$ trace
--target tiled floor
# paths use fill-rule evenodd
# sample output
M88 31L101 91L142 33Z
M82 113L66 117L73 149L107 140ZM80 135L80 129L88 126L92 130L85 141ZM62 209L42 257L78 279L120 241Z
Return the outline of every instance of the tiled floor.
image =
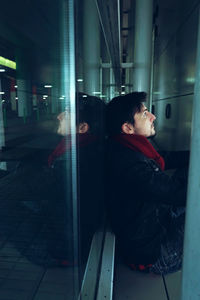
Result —
M152 300L180 300L181 278L181 272L176 272L176 273L165 276L166 287L167 289L167 294L166 291L165 286L163 281L162 276L150 274L144 274L140 272L133 271L122 263L117 263L115 268L114 287L114 300L147 300L145 299Z
M47 262L51 262L46 247L45 239L48 235L44 218L39 213L35 213L19 202L15 201L13 196L13 200L7 199L0 201L0 300L58 300L73 299L73 275L74 267L63 268L65 267L55 267L51 268L46 266Z
M33 263L22 254L14 245L18 237L21 237L21 244L16 244L21 250L20 246L24 246L27 242L26 236L26 232L22 234L17 234L17 229L12 236L8 236L7 241L5 237L2 240L2 246L0 250L0 300L58 300L73 299L73 268L48 268L42 267ZM19 226L18 230L22 227L23 226ZM16 237L16 240L13 238Z

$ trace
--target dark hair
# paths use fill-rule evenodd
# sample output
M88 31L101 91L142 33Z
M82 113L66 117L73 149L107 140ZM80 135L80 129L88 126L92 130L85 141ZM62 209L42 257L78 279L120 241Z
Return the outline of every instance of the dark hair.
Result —
M84 93L77 93L77 102L76 100L77 106L77 117L76 121L77 125L81 123L86 122L89 126L89 132L97 134L105 132L104 131L104 126L105 104L102 100L97 97L88 95Z
M148 95L144 92L134 92L127 94L124 96L119 96L114 98L108 103L106 113L106 125L107 133L110 135L116 134L121 132L121 126L126 122L130 123L134 125L134 117L135 113L140 111L141 110L142 102L146 101L146 96Z

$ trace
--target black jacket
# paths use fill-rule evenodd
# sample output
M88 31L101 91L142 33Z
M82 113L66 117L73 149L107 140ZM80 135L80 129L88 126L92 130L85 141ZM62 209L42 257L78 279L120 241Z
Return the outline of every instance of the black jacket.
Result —
M186 186L187 180L182 178L177 172L172 178L165 174L156 163L154 160L148 158L141 153L132 150L113 141L108 141L107 162L108 167L107 174L107 199L110 219L112 227L118 239L120 247L128 262L133 263L147 264L152 263L158 258L160 251L160 246L164 236L167 232L170 225L171 214L170 213L173 206L184 206L186 197Z

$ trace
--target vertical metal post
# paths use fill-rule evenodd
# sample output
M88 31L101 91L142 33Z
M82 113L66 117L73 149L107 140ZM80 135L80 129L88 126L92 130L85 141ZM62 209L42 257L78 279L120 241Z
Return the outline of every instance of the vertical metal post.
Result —
M84 32L83 49L84 59L83 63L84 63L83 67L84 75L84 92L89 93L87 94L94 95L100 92L100 71L99 73L100 65L100 26L98 13L95 1L91 0L84 0L84 12L83 10L84 18Z
M0 151L4 145L5 147L5 138L4 125L3 116L2 101L2 97L0 94ZM8 169L6 167L6 162L0 162L0 168L2 169L6 169L4 170ZM0 81L0 91L2 91L1 86L1 78Z
M146 91L149 95L150 87L151 63L152 39L152 29L153 7L153 0L136 0L135 27L135 41L134 58L133 81L133 89L136 91Z
M151 113L152 109L153 95L153 91L154 75L154 52L155 36L155 28L153 28L152 35L152 43L151 60L151 67L150 84L150 91L148 99L149 99L147 104L148 108L148 109Z
M115 96L115 82L114 73L112 68L110 68L110 99L114 98Z
M200 96L200 17L199 19L197 48L196 67L196 72L194 93L193 114L192 124L191 141L191 145L190 164L189 171L188 194L186 216L185 234L184 247L183 272L182 285L182 300L200 300L200 179L199 168L200 146L200 100L199 102Z
M62 46L61 52L62 60L62 79L61 77L62 85L61 89L64 93L65 99L65 108L70 111L71 145L71 151L69 156L66 162L66 170L67 172L66 185L68 188L68 195L66 195L66 203L67 207L71 207L72 211L72 225L73 249L74 265L73 274L74 299L77 299L78 297L80 287L79 272L77 264L78 263L79 249L78 226L78 213L77 190L77 162L76 139L76 88L75 65L75 26L74 21L75 17L74 4L75 0L61 0L62 18L62 34L61 38ZM66 217L71 217L70 214Z
M27 113L27 97L26 84L24 79L17 79L18 93L18 115L19 117L23 117L25 120Z

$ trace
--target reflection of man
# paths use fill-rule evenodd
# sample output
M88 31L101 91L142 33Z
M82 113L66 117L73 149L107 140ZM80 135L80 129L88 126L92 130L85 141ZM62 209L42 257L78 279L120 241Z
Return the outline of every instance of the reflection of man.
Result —
M120 249L126 259L127 263L136 269L166 274L167 273L176 271L181 268L182 257L184 218L184 208L180 207L185 205L187 179L179 177L177 173L171 178L164 173L165 164L164 160L153 147L147 138L155 135L154 121L156 118L153 114L149 112L143 103L146 98L146 93L140 92L135 92L124 96L116 97L108 104L107 111L107 128L110 137L108 143L108 176L109 180L108 191L109 211L111 219L111 223L118 239Z
M100 219L102 215L100 201L102 201L101 185L102 183L102 142L101 138L103 131L103 121L104 103L98 98L79 93L76 98L77 106L76 131L77 145L77 162L78 184L78 201L80 228L83 256L87 257L92 236L99 224ZM72 200L70 196L71 185L70 181L70 177L67 173L74 171L69 169L70 163L69 163L71 148L71 126L70 113L66 111L58 115L59 124L57 132L64 137L63 138L49 157L48 162L52 170L55 179L54 186L54 191L55 197L51 197L51 201L48 201L47 206L49 225L53 230L53 234L56 238L56 242L52 240L51 251L53 257L68 261L72 261L73 251L72 247L73 243L72 212Z
M57 117L58 121L59 119L59 124L58 128L57 133L63 136L67 136L65 135L70 134L71 129L70 120L70 113L67 111L60 113ZM89 124L87 122L83 121L84 122L79 123L77 127L77 133L82 133L80 134L87 133L89 130Z

